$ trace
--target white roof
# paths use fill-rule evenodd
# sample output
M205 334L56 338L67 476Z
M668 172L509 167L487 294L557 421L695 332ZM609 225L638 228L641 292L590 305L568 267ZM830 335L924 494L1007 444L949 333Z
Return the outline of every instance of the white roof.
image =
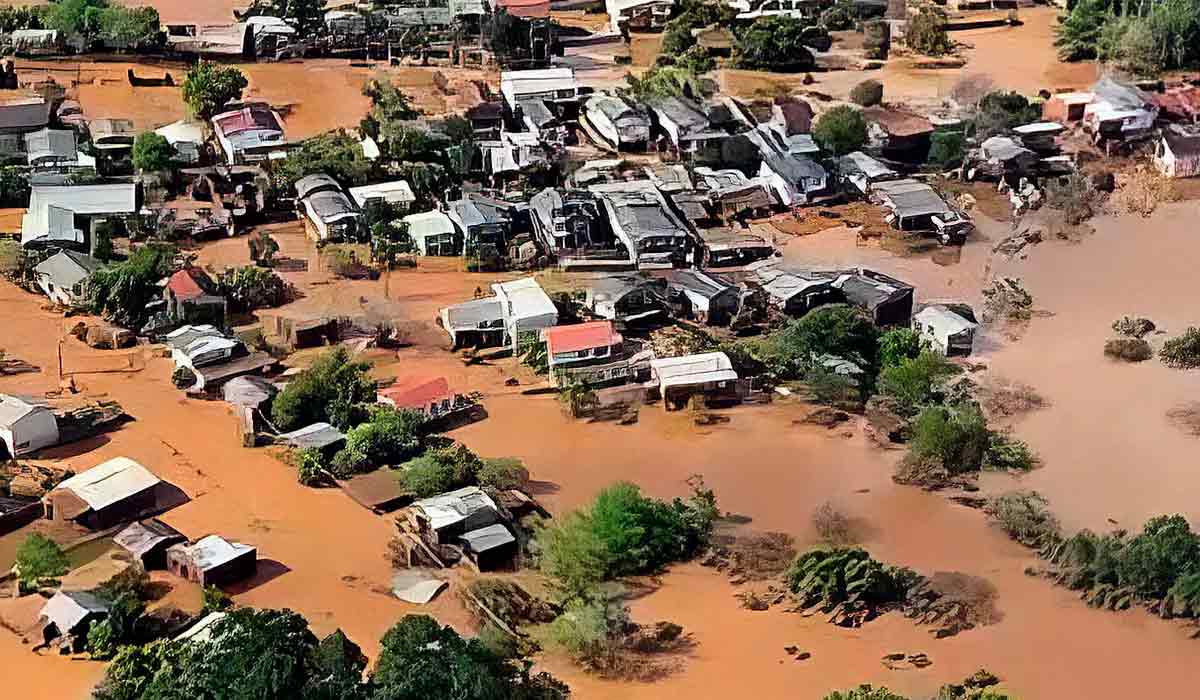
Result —
M1051 99L1059 100L1068 104L1084 104L1092 101L1095 97L1094 93L1090 92L1064 92L1052 95Z
M191 143L202 144L205 140L204 124L200 122L187 120L180 120L156 129L155 133L164 137L172 145L180 143Z
M195 339L180 351L186 356L190 358L194 358L204 353L228 350L231 350L239 345L239 341L219 336L206 336Z
M176 637L174 641L183 641L206 642L212 639L213 626L227 615L227 612L218 611L214 611L209 613Z
M555 92L562 90L575 90L580 86L571 67L513 71L502 71L501 76L501 92L511 105L515 105L521 96Z
M925 308L914 315L914 320L934 326L940 334L953 335L963 331L975 328L977 324L946 307L938 305L933 305Z
M483 510L497 511L496 504L487 494L477 487L471 486L448 492L432 497L416 501L413 505L425 514L434 530L438 530L465 520L474 513Z
M423 239L428 237L446 234L453 234L456 230L452 220L442 211L429 211L406 216L402 219L409 227L409 235L415 239Z
M159 484L161 480L143 466L127 457L117 457L67 479L55 488L69 490L86 503L92 510L97 511L129 497L145 491Z
M391 203L410 203L415 201L415 196L408 183L402 179L394 181L350 188L349 192L360 207L365 206L370 199L382 199Z
M39 409L46 410L45 407L32 403L11 395L0 394L0 426L11 426L29 414Z
M492 285L493 291L506 305L506 318L522 319L533 318L549 315L557 316L557 309L549 297L532 276L520 279Z
M91 614L107 614L108 608L99 598L90 592L82 591L58 591L46 603L41 610L40 615L48 622L52 622L59 627L60 634L69 634Z
M1012 131L1020 135L1030 135L1046 133L1058 133L1064 130L1064 126L1055 122L1041 121L1019 126L1013 128Z
M256 548L250 545L229 541L218 535L208 535L191 544L174 545L171 549L182 548L194 565L202 571L207 571L227 563L248 552L253 552Z
M659 380L661 388L665 389L672 386L734 380L738 378L727 355L723 351L676 357L655 359L650 362L653 373Z
M53 207L75 214L90 215L119 214L130 214L136 212L136 185L132 183L116 183L88 185L35 185L31 189L28 211L22 219L22 243L51 234L55 228L65 224L65 219L55 217L49 210Z

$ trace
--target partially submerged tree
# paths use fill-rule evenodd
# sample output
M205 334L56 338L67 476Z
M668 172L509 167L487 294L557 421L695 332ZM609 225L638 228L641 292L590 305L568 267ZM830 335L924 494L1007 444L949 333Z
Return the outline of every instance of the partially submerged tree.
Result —
M847 105L840 105L829 110L818 118L812 130L813 137L823 150L834 156L841 156L859 149L868 141L868 130L866 121L860 110Z
M135 167L141 172L155 172L165 170L169 167L175 154L173 148L166 138L154 132L143 132L136 137L132 152L132 160Z
M52 540L38 533L31 533L18 547L15 558L15 566L18 580L23 587L34 588L65 574L69 571L69 561L60 547Z
M368 375L369 364L353 360L347 348L339 346L322 354L304 371L292 379L272 402L272 417L276 427L284 431L292 430L319 422L329 422L343 430L351 428L360 423L367 417L367 407L375 403L375 384Z
M916 52L933 57L940 57L953 52L954 46L946 30L946 17L944 12L938 8L927 5L922 7L918 13L910 18L904 36L905 42Z
M811 69L814 64L813 56L807 47L810 42L807 23L787 15L773 15L756 19L750 26L738 33L734 54L735 65L742 68L780 72L797 72Z
M240 99L244 90L249 84L243 72L235 67L202 60L188 70L181 88L181 93L184 101L193 115L206 119L210 118L221 111L227 103Z

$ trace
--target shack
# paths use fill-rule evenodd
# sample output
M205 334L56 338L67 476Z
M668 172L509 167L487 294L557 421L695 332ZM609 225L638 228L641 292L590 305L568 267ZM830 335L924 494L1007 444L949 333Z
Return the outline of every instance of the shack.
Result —
M838 159L840 175L843 181L849 183L864 196L870 194L875 183L898 179L900 175L890 167L860 151L854 151Z
M659 189L649 180L593 184L589 189L600 197L608 222L617 238L640 267L671 267L686 260L691 244L691 237L687 226L670 208Z
M620 96L603 94L591 97L584 103L581 121L604 141L604 145L616 150L645 150L650 138L650 120L648 115Z
M277 442L299 450L310 449L329 450L339 445L345 441L346 435L328 423L318 422L290 432L279 434L276 439Z
M14 458L24 456L44 448L58 444L60 438L56 416L47 406L28 400L5 394L0 394L0 448L4 449L0 457Z
M723 351L676 357L655 359L650 362L652 379L658 384L666 411L677 410L684 407L696 396L706 399L731 399L736 397L736 382L738 378L727 355Z
M92 622L104 620L108 616L109 606L95 594L85 591L57 591L43 606L39 616L43 641L46 645L61 638L61 643L72 652L81 651L85 648L87 635Z
M739 287L698 269L679 269L667 272L668 301L676 317L690 319L713 326L727 326L739 310L741 291Z
M403 220L408 227L408 231L419 254L427 256L453 256L460 255L462 251L461 241L453 221L444 213L439 210L406 215Z
M466 532L457 539L462 548L463 555L476 571L483 572L509 568L517 552L517 540L505 525L500 522L484 527Z
M179 577L196 582L202 586L225 586L253 576L257 570L257 551L254 546L227 540L217 535L208 535L191 544L183 543L170 546L166 552L167 567L170 572Z
M890 212L885 218L892 227L901 231L932 235L938 238L943 244L962 243L973 228L973 223L969 218L947 203L935 189L926 183L911 179L903 179L876 183L873 188L873 196Z
M925 307L914 316L912 322L913 329L934 348L943 355L950 356L960 355L964 356L971 355L977 323L970 307L962 304L934 304Z
M72 306L81 301L84 293L84 283L104 264L92 256L67 249L63 249L38 264L34 269L35 282L51 302L65 306Z
M802 271L790 272L775 270L761 270L758 275L762 289L767 293L770 304L789 316L800 317L819 306L844 301L844 294L834 286L835 274Z
M682 158L704 163L718 161L721 156L721 144L729 137L727 133L714 127L700 106L681 97L668 96L654 99L648 103L656 130L663 135L673 151Z
M196 267L188 267L177 271L169 277L163 291L163 298L166 303L168 316L176 323L208 323L220 326L226 325L227 301L224 297L216 293L217 286L205 271Z
M532 197L530 201L531 224L538 241L548 253L558 256L576 254L584 251L593 252L604 249L612 249L612 236L604 224L598 199L595 195L585 190L563 190L547 188Z
M1161 132L1153 154L1153 163L1162 175L1172 178L1186 178L1200 176L1200 134L1194 133L1179 132L1172 129L1165 129Z
M240 165L263 162L276 155L286 152L287 144L282 119L269 105L262 103L246 103L233 110L215 115L211 120L214 134L228 165Z
M775 251L774 245L765 237L750 230L723 227L697 230L702 248L701 264L706 267L739 266L748 264L771 257Z
M313 174L297 180L295 187L298 200L302 204L304 214L311 224L311 230L318 241L354 241L359 234L360 222L360 212L333 178L323 174Z
M843 293L847 302L869 313L877 326L898 325L908 325L911 321L914 299L914 287L893 277L863 268L839 274L833 285Z
M470 486L415 501L407 512L408 520L422 538L439 545L451 544L464 534L499 523L502 518L493 499L478 487Z
M21 100L11 100L0 104L0 135L12 135L19 136L46 128L50 122L52 104L40 96Z
M61 521L73 521L90 529L100 530L165 510L179 503L178 489L161 480L142 465L126 457L116 457L61 482L43 497L44 515L46 519Z
M505 330L504 304L496 297L486 297L472 300L441 309L439 315L440 324L450 337L453 349L464 347L492 347L504 344Z
M585 306L597 317L614 321L619 329L635 324L659 320L667 313L667 287L665 279L654 279L637 274L603 276L593 279L585 287Z
M166 568L166 555L168 548L179 543L186 542L187 538L181 533L157 518L152 518L132 523L115 535L113 539L114 544L131 554L146 571Z
M1154 127L1159 110L1147 93L1133 86L1120 83L1109 77L1103 77L1091 89L1094 99L1084 107L1083 126L1098 142L1105 139L1122 140L1135 138L1146 134Z

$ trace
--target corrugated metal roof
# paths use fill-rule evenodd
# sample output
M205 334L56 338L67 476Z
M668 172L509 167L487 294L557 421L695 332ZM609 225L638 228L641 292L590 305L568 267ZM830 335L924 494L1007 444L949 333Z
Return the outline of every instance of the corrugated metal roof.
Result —
M97 511L152 488L162 481L142 465L127 457L116 457L61 482L54 490L66 490L73 493L87 504L93 511Z
M345 440L345 435L328 423L319 422L278 436L279 440L292 447L299 449L315 448L319 449Z
M142 556L158 545L164 542L178 542L186 539L184 535L177 530L156 518L146 520L133 523L116 534L113 538L113 543L138 556Z
M102 263L93 257L74 251L62 250L36 266L34 271L39 275L47 276L57 287L71 289L77 284L85 280L93 273L102 267Z
M459 539L470 552L478 554L517 542L515 538L509 530L501 523L496 523L483 528L473 530L462 535Z
M668 358L651 359L651 369L660 382L660 387L665 390L669 387L723 381L735 380L739 377L732 368L732 363L724 352L707 353Z
M440 530L448 526L464 521L478 513L490 511L497 520L499 517L495 502L487 494L477 487L470 486L413 502L413 507L422 512L430 521L431 527L435 530Z
M616 332L612 321L604 320L564 326L557 326L547 329L543 332L549 354L572 352L588 349L614 346L623 342L622 336Z
M25 135L25 143L27 156L30 163L42 158L53 157L66 160L75 160L77 156L75 133L73 130L60 130L47 128Z
M439 211L430 211L404 216L403 221L409 225L409 235L415 239L422 239L435 236L455 233L456 231L453 221L444 213Z
M556 317L558 312L553 302L532 276L508 282L492 284L492 288L502 304L507 304L505 319L526 319L552 315Z
M386 201L390 203L407 204L415 201L415 195L407 182L403 180L394 181L350 188L350 194L360 207L365 207L368 201L378 199Z
M184 544L174 545L171 550L182 551L195 566L202 571L207 571L225 564L249 552L255 552L256 548L250 545L227 540L218 535L209 535L202 538L193 544Z

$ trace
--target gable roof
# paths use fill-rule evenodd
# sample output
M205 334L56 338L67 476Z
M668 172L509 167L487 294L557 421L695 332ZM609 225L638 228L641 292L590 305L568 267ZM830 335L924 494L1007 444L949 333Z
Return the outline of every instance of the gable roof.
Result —
M620 344L623 340L611 321L604 320L564 326L556 326L543 331L549 354L571 352L602 347L608 347Z
M862 110L867 120L876 124L889 136L896 137L911 137L931 133L934 129L932 124L927 118L913 113L881 107L870 107Z
M192 544L179 544L172 546L171 550L183 552L197 568L203 571L208 571L227 563L247 553L257 551L254 546L227 540L216 534L203 537Z
M499 518L495 501L479 488L473 485L427 498L415 501L412 506L419 510L429 518L431 527L436 530L465 521L477 513L491 511Z
M410 377L399 380L391 386L378 391L378 397L398 409L409 409L422 410L427 408L434 401L452 396L449 384L445 377Z
M38 410L48 410L43 406L12 395L0 394L0 426L11 426L26 416Z
M1190 135L1182 134L1169 130L1162 131L1162 137L1170 151L1177 157L1181 157L1194 158L1200 155L1200 135Z
M60 634L66 635L72 633L83 622L93 615L106 615L109 607L95 594L85 591L63 591L59 590L51 597L42 608L40 615L49 623L54 623Z
M99 260L91 256L71 250L62 250L35 266L35 272L39 275L44 275L49 278L59 287L70 288L86 279L103 265Z
M162 481L142 465L127 457L116 457L61 482L54 490L68 490L86 503L93 511L97 511L152 488Z
M181 300L187 300L206 295L213 285L207 273L198 268L190 267L176 271L169 279L166 286Z

